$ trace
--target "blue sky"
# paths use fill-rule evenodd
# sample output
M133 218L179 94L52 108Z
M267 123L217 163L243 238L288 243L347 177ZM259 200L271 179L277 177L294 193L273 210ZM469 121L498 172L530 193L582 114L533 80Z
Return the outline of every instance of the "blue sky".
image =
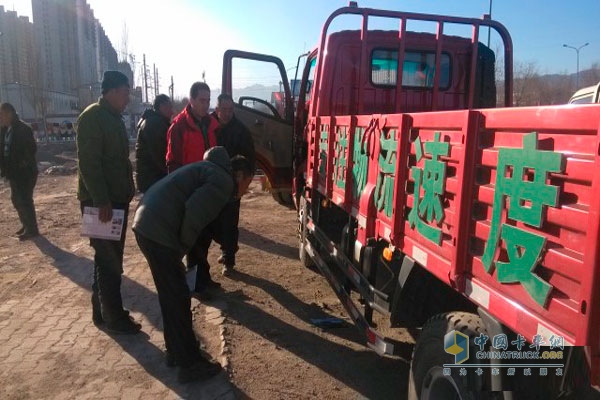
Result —
M226 1L204 0L87 0L116 48L121 50L125 22L128 30L128 52L135 54L138 70L144 53L150 65L156 63L162 82L160 91L166 91L167 81L173 74L177 93L183 96L193 81L201 79L202 71L206 71L207 82L213 87L219 87L223 51L229 47L275 55L282 58L287 68L294 67L299 54L316 46L324 22L331 12L349 2L338 0L305 0L296 2L271 0L230 0ZM536 63L541 73L574 73L576 69L576 51L562 47L565 43L575 47L590 42L580 53L580 70L588 68L594 63L600 63L600 0L493 0L492 17L506 26L513 37L515 63ZM358 2L358 6L469 17L480 17L489 10L489 0L372 0ZM21 15L31 16L31 0L0 0L5 9L14 9Z

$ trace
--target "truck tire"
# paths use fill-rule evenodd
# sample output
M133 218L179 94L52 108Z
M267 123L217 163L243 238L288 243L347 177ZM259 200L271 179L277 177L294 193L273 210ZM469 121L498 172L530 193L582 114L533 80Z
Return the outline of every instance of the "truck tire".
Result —
M458 377L458 368L452 368L453 373L449 376L443 375L443 364L454 364L454 357L444 351L444 336L453 330L458 331L470 337L474 337L486 332L480 317L474 314L463 312L450 312L432 317L426 323L423 328L413 352L409 377L408 400L443 400L447 399L476 400L484 400L500 398L496 392L477 392L469 390L463 377Z
M308 213L308 204L305 197L301 196L299 203L298 212L299 228L298 232L299 244L299 258L303 266L307 268L311 268L315 267L315 264L307 252L304 243L306 236L306 230L307 232L306 224Z
M272 196L275 201L279 204L289 208L291 209L295 209L295 207L292 194L288 191L272 191Z

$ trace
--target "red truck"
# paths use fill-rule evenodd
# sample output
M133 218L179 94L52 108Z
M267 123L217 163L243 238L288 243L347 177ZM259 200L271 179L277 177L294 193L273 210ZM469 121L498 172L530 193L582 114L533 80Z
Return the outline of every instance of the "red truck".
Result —
M235 114L253 130L259 167L265 171L280 203L293 200L299 211L299 257L306 266L316 265L328 281L369 346L381 354L394 354L395 341L377 332L375 325L421 328L412 356L409 384L409 399L566 398L592 394L600 385L600 266L598 248L600 228L600 105L512 108L512 42L506 27L486 17L479 19L431 15L362 8L353 3L334 12L325 23L318 48L308 54L297 99L292 99L284 64L276 57L231 50L224 55L223 91L235 92L232 78L235 58L270 63L279 72L286 108L282 113L263 100L246 96L239 98ZM333 20L347 15L360 17L358 29L329 33ZM490 28L503 43L503 53L497 56L479 37ZM395 22L393 30L370 29L369 21L380 18ZM435 33L409 31L406 25L435 24ZM456 25L471 32L470 38L450 35ZM498 64L503 64L503 82L498 82Z

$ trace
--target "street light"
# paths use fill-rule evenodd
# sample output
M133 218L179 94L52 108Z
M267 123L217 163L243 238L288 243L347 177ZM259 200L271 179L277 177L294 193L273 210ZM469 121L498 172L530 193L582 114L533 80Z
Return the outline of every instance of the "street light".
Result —
M491 20L492 14L492 0L489 0L489 16ZM488 38L487 43L488 49L490 46L490 37L491 29L492 28L488 27Z
M578 47L571 46L566 44L563 44L563 47L572 49L576 51L577 61L577 72L576 77L577 89L579 89L579 53L582 48L588 46L589 44L589 42L586 43Z

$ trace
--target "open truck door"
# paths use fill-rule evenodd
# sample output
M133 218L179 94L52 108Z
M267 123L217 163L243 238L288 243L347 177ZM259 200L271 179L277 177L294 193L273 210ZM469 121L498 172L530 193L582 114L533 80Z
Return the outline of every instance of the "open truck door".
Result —
M231 94L234 100L234 115L251 131L255 146L257 165L267 176L273 197L281 204L292 207L293 147L293 101L284 64L279 58L272 56L236 50L228 50L224 53L222 84L222 92Z

